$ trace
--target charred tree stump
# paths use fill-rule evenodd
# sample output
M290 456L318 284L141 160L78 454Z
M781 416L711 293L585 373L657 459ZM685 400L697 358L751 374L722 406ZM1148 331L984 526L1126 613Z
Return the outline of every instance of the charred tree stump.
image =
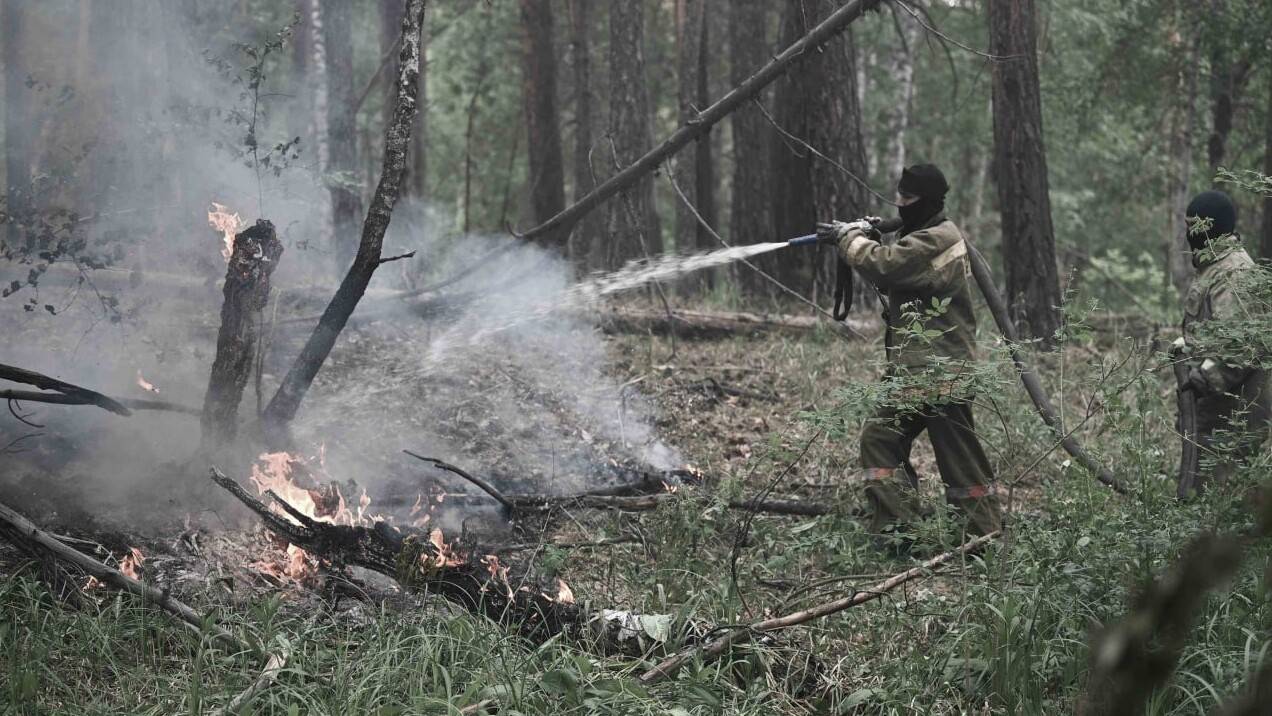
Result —
M269 298L271 276L284 249L269 221L261 219L254 225L236 236L227 269L217 347L202 411L203 446L214 448L232 441L236 435L238 406L251 373L260 337L261 314Z

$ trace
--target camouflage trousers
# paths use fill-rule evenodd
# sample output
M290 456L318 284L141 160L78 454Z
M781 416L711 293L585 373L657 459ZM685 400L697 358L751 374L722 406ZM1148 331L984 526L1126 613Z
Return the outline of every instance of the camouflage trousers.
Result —
M918 477L909 459L913 441L926 429L933 447L940 475L945 483L947 501L963 512L972 533L983 534L1000 529L1002 521L1000 504L994 488L992 468L975 432L970 404L966 400L903 410L882 408L868 420L860 441L860 456L866 496L872 510L870 532L877 533L896 523L910 522L920 517L922 509L917 495Z

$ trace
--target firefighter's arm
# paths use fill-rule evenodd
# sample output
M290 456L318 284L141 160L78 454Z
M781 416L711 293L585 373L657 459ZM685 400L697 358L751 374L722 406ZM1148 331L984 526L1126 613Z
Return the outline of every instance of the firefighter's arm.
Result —
M923 231L912 233L889 245L884 245L872 239L858 229L849 232L837 241L843 259L881 289L923 289L930 281L929 270L932 260L943 251L933 236Z

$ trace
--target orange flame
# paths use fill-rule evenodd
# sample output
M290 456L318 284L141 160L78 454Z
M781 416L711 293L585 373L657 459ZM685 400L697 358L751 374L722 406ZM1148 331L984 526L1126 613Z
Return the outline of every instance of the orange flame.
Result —
M229 260L233 252L235 235L244 228L245 223L238 213L231 211L226 205L212 202L212 210L208 211L207 216L210 227L222 234L224 244L221 252L225 261Z
M156 393L156 394L160 392L158 388L144 378L139 369L138 368L136 382L139 387L148 392Z
M297 472L310 469L304 459L287 452L262 453L252 468L251 480L261 495L271 490L300 513L316 521L349 526L365 524L367 520L366 511L372 501L363 489L356 514L349 509L342 493L333 483L322 489L308 489L297 484L295 478ZM280 579L286 578L299 581L314 572L318 562L302 548L289 544L286 550L286 562L280 566L263 560L254 565L258 570ZM276 504L271 508L287 519L298 522L295 518L287 514Z
M129 553L124 556L119 565L119 570L127 576L135 580L141 580L140 568L146 559L142 552L136 547L129 547Z

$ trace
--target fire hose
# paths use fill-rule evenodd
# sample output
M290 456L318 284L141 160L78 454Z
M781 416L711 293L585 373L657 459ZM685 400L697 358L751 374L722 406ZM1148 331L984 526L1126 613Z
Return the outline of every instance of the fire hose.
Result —
M1039 376L1033 369L1019 347L1019 338L1005 302L995 286L989 265L973 244L964 237L972 274L1007 345L1010 355L1025 389L1042 421L1048 426L1060 445L1070 456L1104 484L1119 493L1125 493L1126 489L1110 470L1089 453L1065 427L1059 413L1053 405ZM891 222L863 219L849 224L850 228L890 231L895 229ZM816 233L795 238L787 242L791 246L807 245L818 241ZM851 307L851 279L849 277L847 306ZM836 320L840 320L837 309Z

